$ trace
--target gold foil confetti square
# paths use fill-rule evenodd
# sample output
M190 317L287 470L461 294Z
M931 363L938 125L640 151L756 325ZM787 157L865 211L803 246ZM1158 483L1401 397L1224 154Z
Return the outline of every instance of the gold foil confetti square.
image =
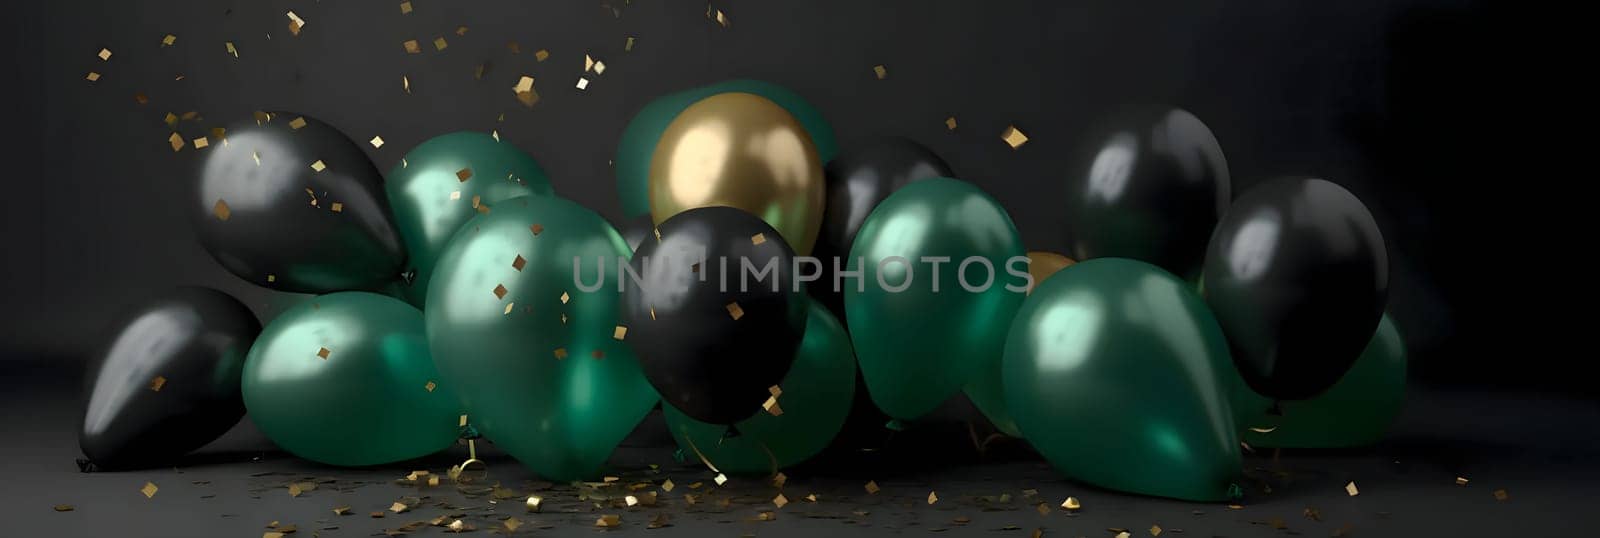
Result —
M1493 492L1493 497L1498 501L1504 501L1508 500L1508 492L1504 489L1498 489Z
M289 11L285 14L290 20L288 28L292 35L297 36L305 25L305 21L298 16L293 11Z
M611 528L620 526L620 516L616 515L602 515L596 520L595 525L596 527L607 528Z
M585 90L589 84L589 80L584 77L580 77L576 83L575 87L580 90Z
M1346 493L1350 496L1355 496L1359 495L1359 491L1353 480L1345 486Z
M628 329L626 326L618 325L614 327L613 338L620 341L625 339Z
M567 304L570 300L570 296L567 292L563 292L559 298L559 299L562 304Z
M514 54L520 54L521 52L520 44L516 41L512 41L507 43L507 47L510 52Z
M330 209L333 212L338 213L342 212L343 206L343 202L335 202L331 204Z
M1081 509L1081 502L1075 497L1069 497L1061 503L1061 507L1066 510L1073 511Z
M1152 525L1149 530L1151 536L1156 537L1160 536L1164 530L1158 525Z
M671 479L667 479L662 483L661 488L663 491L670 492L676 487L674 483Z
M106 48L102 48L96 55L103 61L108 61L112 54L110 50Z
M148 498L152 498L158 492L159 488L152 482L147 482L140 490L141 493Z
M727 476L723 473L719 473L714 479L714 482L719 486L723 485L729 480Z
M333 513L340 516L345 516L350 515L351 511L351 507L349 505L336 507L332 509Z
M684 499L687 505L693 505L697 503L697 499L694 495L690 494L685 494Z
M1046 503L1039 503L1036 507L1036 511L1042 516L1047 516L1052 512Z
M233 42L229 41L230 42L225 42L225 47L227 52L236 58L239 58L239 53Z
M226 136L225 138L226 129L221 127L216 127L211 130L211 137L217 139L222 140L226 145Z
M594 70L595 74L599 75L603 74L606 69L605 64L601 61L596 61L594 66Z
M227 221L231 215L231 210L228 205L224 200L220 199L214 204L213 213L218 220Z
M865 491L869 494L875 494L880 491L879 485L874 481L869 481L864 487Z
M774 505L778 508L783 508L789 501L786 496L780 493L772 501Z
M168 140L174 152L180 151L185 145L182 137L177 133L172 133Z
M169 127L169 128L176 129L179 118L177 115L169 112L165 116L163 120ZM261 122L258 120L258 124Z
M297 117L290 121L289 125L293 130L297 130L303 128L308 124L304 117Z
M148 385L149 389L156 392L160 391L166 382L166 378L158 375L151 380Z
M424 385L425 391L432 393L437 386L436 382L430 380Z
M733 302L724 306L733 320L739 320L745 313L737 302Z
M932 505L937 503L939 499L935 491L930 491L927 497L927 504Z
M459 418L458 427L464 427L468 425L468 415L462 414Z
M200 137L192 140L192 143L196 150L205 148L209 146L209 140L205 137Z
M505 295L508 293L508 289L502 284L498 284L493 290L494 295L499 299L504 299Z
M413 39L414 40L407 40L403 42L403 47L408 54L418 54L421 52L419 42Z
M1013 125L1006 128L1001 135L1002 140L1008 144L1014 150L1019 148L1028 142L1029 138L1019 129Z
M276 281L275 280L275 275L273 274L268 274L267 277L267 282L271 283Z
M513 268L518 271L522 271L525 267L527 262L521 255L517 255L514 259L512 263Z
M469 168L462 168L456 172L456 176L459 182L464 182L468 180L473 176L473 171Z
M197 120L199 117L199 113L196 111L190 111L181 115L181 120Z
M323 161L319 159L311 164L310 168L317 172L320 172L326 169L326 165Z
M368 142L375 148L381 148L385 143L381 136L375 136Z
M779 472L773 477L772 482L773 486L777 488L781 488L785 485L787 480L787 476L783 472Z
M886 79L887 75L887 70L885 66L880 64L873 67L873 70L877 79L881 80Z
M545 49L541 49L535 52L535 57L537 62L542 62L546 60L551 54Z
M442 51L446 49L448 45L447 41L444 37L440 36L433 40L433 45L436 49L436 51Z
M461 196L461 192L459 191L452 191L449 196L449 200L459 200Z
M751 237L751 241L753 245L760 245L766 242L767 240L764 233L757 233Z
M320 347L317 353L317 357L324 359L328 359L331 354L331 350L325 347Z
M636 42L636 38L632 36L628 36L626 39L624 49L625 52L631 52Z
M526 510L529 512L539 512L542 504L542 498L538 496L528 496L525 502Z
M446 527L453 533L460 533L474 528L472 526L457 518Z
M136 93L134 97L136 103L142 105L147 104L149 100L147 96L143 93Z
M458 26L455 32L457 36L464 36L470 29L466 26Z
M564 360L568 355L568 351L564 348L556 348L553 353L557 360Z
M513 532L523 524L517 517L511 517L502 522L508 532Z
M957 127L957 121L954 116L950 116L946 118L945 123L947 130L955 130Z
M635 506L640 503L637 497L633 495L626 495L624 498L625 504L630 507Z
M769 397L763 404L763 409L773 416L780 416L784 413L780 406L776 397Z
M91 82L97 81L102 77L99 73L91 71L85 77L85 79Z
M410 507L406 504L399 502L394 502L391 506L389 510L397 514L406 512L410 510Z
M177 38L174 34L166 34L162 40L162 47L170 46L174 45Z
M411 1L405 1L400 4L400 10L402 14L408 14L413 11L413 7Z

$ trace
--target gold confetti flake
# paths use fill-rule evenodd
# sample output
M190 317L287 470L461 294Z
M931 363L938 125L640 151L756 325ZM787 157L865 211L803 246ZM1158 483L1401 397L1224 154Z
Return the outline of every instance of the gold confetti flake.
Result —
M474 529L472 525L466 523L460 519L456 519L446 527L453 533L459 533Z
M671 479L667 479L662 483L661 488L663 491L670 492L676 487Z
M945 123L947 130L955 130L957 127L957 121L954 116L950 116L946 118Z
M347 505L333 508L332 512L340 516L345 516L350 515L351 511L351 507Z
M606 69L606 67L603 61L596 61L594 66L594 70L595 74L599 75L603 74Z
M342 212L343 206L343 202L335 202L331 204L330 209L333 212L338 213Z
M737 302L730 302L725 307L730 316L734 320L739 320L745 314L741 307Z
M507 47L510 52L514 54L521 54L521 48L519 43L515 41L507 42Z
M652 320L656 320L656 314L653 308L653 306L649 307L648 308L648 309L650 316Z
M580 77L577 82L575 86L578 90L585 90L589 84L589 80L584 77Z
M425 390L430 393L434 391L437 386L436 382L429 380L424 386Z
M522 271L526 265L526 259L521 256L522 255L517 255L514 259L512 263L513 268L518 271Z
M536 512L540 511L542 503L542 497L536 495L527 497L525 504L526 510L529 512Z
M816 502L818 501L818 497L817 495L813 493L814 494L808 494L806 498L807 501L812 502Z
M308 124L306 119L303 117L297 117L289 122L289 126L294 130L298 130L305 127Z
M447 41L444 37L440 36L433 40L433 45L436 49L436 51L442 51L446 49L448 45Z
M234 57L239 59L239 53L233 42L229 41L230 42L225 42L226 51Z
M396 501L392 504L389 510L397 514L402 513L409 511L411 507L404 503Z
M535 52L535 57L537 62L542 62L546 60L551 54L545 49L541 49Z
M530 226L531 233L536 236L540 235L544 231L544 227L540 224L534 224Z
M494 295L499 299L504 299L505 295L508 293L508 289L502 284L498 284L493 290Z
M190 121L199 119L199 113L196 111L190 111L182 114L181 119L183 120Z
M1114 538L1131 538L1131 534L1127 531L1124 530L1119 532Z
M174 45L177 38L178 37L172 34L166 34L162 40L162 47L170 46Z
M292 35L298 35L300 31L305 25L305 21L292 11L288 11L286 15L289 20L288 28Z
M1061 503L1061 508L1071 511L1079 510L1082 506L1080 501L1075 497L1070 497L1070 496Z
M463 414L459 416L458 427L464 427L468 425L468 415Z
M780 493L772 501L775 506L780 509L790 502L785 495Z
M559 298L559 299L562 304L567 304L570 300L570 296L567 292L563 292Z
M472 199L472 207L476 209L482 207L481 200L481 195L474 195Z
M626 495L624 498L625 505L631 507L636 505L640 502L637 497L633 495Z
M1039 503L1036 507L1036 511L1040 513L1041 516L1047 516L1052 512L1046 503Z
M464 36L470 29L466 26L458 26L455 32L457 36Z
M518 101L522 103L525 107L531 108L539 99L539 95L534 88L535 78L525 75L520 77L518 83L513 88L514 93Z
M1493 492L1493 497L1498 501L1507 501L1509 496L1508 493L1505 489L1498 489Z
M620 516L616 515L602 515L596 520L595 525L596 527L607 528L612 528L620 526Z
M1002 140L1008 144L1014 150L1019 148L1029 141L1028 137L1019 129L1013 125L1006 128L1001 135Z
M513 532L522 525L522 521L513 516L505 520L503 523L504 526L508 532Z
M620 325L614 326L613 338L620 341L625 339L628 329L626 326Z
M320 159L310 164L310 168L317 172L320 172L326 169L326 164Z
M267 282L271 283L276 281L275 280L275 274L268 274L267 277Z
M877 79L882 80L887 78L888 73L886 67L881 64L873 67L874 73Z
M75 509L74 505L62 504L58 504L53 507L54 511L59 512L67 512L74 511Z
M730 18L723 12L720 10L715 10L715 14L714 18L717 23L724 28L728 28L730 26L731 22Z
M449 200L459 200L461 196L461 192L459 191L452 191L449 196Z
M152 498L158 492L159 488L152 482L147 482L140 490L141 493L148 498Z
M325 360L329 358L331 354L331 350L325 347L320 347L317 353L318 357Z
M937 503L939 499L935 491L930 491L927 497L927 504L932 505Z
M413 7L411 1L407 1L400 4L400 10L402 14L408 14L413 11Z
M625 52L631 52L636 42L636 38L632 36L628 36L626 39L624 49Z
M260 166L261 162L259 152L252 151L252 156L256 165L256 166Z
M166 378L158 375L151 380L148 385L149 389L156 392L160 391L166 382Z
M108 61L112 54L110 50L106 48L102 48L96 55L103 61Z
M1469 479L1462 477L1457 477L1455 480L1455 484L1459 486L1465 486L1469 484Z
M226 129L221 127L216 127L211 130L211 137L217 139L222 140L226 145Z
M209 146L209 140L205 137L200 137L192 140L192 143L196 150L205 148Z
M405 50L408 54L418 54L421 52L419 42L413 39L414 40L407 40L402 43Z
M760 245L766 242L767 240L764 233L757 233L751 237L751 241L753 245Z
M874 481L870 481L864 485L865 491L869 494L875 494L880 491L879 485Z
M185 145L182 137L177 133L172 133L168 140L174 152L180 151Z
M144 93L136 93L134 97L137 104L143 105L148 103L149 99Z
M218 220L227 221L231 215L231 210L226 202L219 198L215 203L213 209L213 214Z
M508 315L514 310L515 304L514 302L508 302L503 310L503 315Z
M1156 537L1160 536L1164 530L1158 525L1152 525L1149 530L1151 536Z
M590 72L593 68L595 61L589 54L585 54L584 59L585 64L584 69L584 73Z
M500 137L498 134L498 130L493 130L491 133L492 138L497 142L501 142ZM502 117L503 119L503 114Z
M91 71L85 77L85 79L91 82L97 81L102 77L99 73Z
M554 357L558 360L564 360L568 355L568 351L564 348L558 348L553 351Z
M778 402L777 397L773 396L768 398L763 404L763 410L764 410L773 416L782 416L783 411Z
M469 168L462 168L456 172L456 176L459 182L464 182L468 180L473 176L473 171Z
M375 136L368 142L375 148L381 148L385 143L381 136Z
M1359 491L1355 483L1352 481L1345 486L1346 493L1350 496L1355 496L1359 495Z
M719 486L723 485L729 480L727 476L723 473L719 473L714 479L714 482Z
M402 76L403 90L405 93L409 94L411 93L411 89L408 76Z

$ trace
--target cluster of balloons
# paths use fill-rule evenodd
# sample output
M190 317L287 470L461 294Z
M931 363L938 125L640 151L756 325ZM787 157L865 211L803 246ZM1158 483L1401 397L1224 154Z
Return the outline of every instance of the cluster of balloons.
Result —
M460 419L546 479L575 480L597 477L614 447L659 403L680 447L726 472L764 474L822 452L844 425L858 393L897 423L915 421L962 392L1003 432L1026 439L1063 474L1111 489L1191 500L1228 499L1240 472L1240 443L1288 447L1348 446L1375 441L1397 411L1404 388L1404 345L1386 316L1388 257L1375 221L1356 196L1326 180L1294 177L1265 181L1236 198L1220 145L1205 124L1185 110L1152 108L1115 115L1067 180L1073 192L1062 204L1072 256L1026 249L1007 210L928 149L908 139L883 139L840 152L825 118L796 94L770 83L740 80L670 94L645 106L625 129L615 160L619 194L629 220L620 232L594 212L555 195L536 160L496 138L476 133L451 133L419 144L384 179L351 139L315 118L273 112L232 127L202 163L193 220L206 249L234 275L273 289L320 294L262 327L244 306L219 292L187 288L133 313L92 372L82 442L86 455L102 466L134 466L172 459L216 437L246 412L280 447L303 458L335 465L374 465L418 457L446 448L464 433Z

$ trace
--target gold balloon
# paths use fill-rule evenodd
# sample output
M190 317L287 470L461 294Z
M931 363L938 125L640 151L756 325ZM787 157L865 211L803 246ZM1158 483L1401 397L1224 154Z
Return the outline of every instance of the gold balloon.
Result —
M649 177L649 197L651 217L657 225L683 210L709 206L732 206L758 216L778 231L798 256L810 254L819 230L824 204L823 172L816 148L803 126L787 110L765 98L750 93L732 92L710 96L689 106L674 119L660 137L651 161Z
M1054 253L1042 251L1031 251L1026 254L1029 259L1029 271L1034 284L1028 288L1027 293L1031 295L1031 291L1046 279L1058 271L1076 263L1070 258Z

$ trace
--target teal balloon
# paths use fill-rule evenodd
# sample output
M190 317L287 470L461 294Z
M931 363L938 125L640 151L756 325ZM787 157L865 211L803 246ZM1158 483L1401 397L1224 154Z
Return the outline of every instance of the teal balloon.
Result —
M564 481L597 478L609 455L660 399L643 375L618 320L618 259L631 255L624 240L602 217L568 200L552 196L532 196L503 201L462 227L441 255L430 286L426 319L428 339L442 378L457 387L474 428L544 479Z
M1280 402L1280 415L1257 413L1250 425L1268 432L1249 430L1244 431L1244 440L1255 447L1276 448L1346 448L1370 445L1380 440L1403 408L1407 372L1406 350L1400 333L1389 316L1384 315L1368 345L1349 371L1329 390L1308 400Z
M753 80L734 80L669 94L653 100L637 113L623 131L613 163L618 185L618 192L624 216L631 217L649 214L649 168L658 141L670 123L685 109L697 101L718 93L733 92L751 93L767 98L790 112L811 137L821 162L826 163L838 153L838 145L831 126L817 109L793 91L776 84Z
M697 451L723 472L738 474L764 474L800 463L821 452L842 428L850 410L855 389L856 362L845 329L826 308L811 302L806 330L790 370L780 385L781 393L777 400L780 416L764 411L735 424L739 436L725 437L729 427L695 421L669 405L663 405L667 426L684 454L694 455Z
M1197 501L1227 500L1241 473L1240 445L1223 369L1232 370L1227 343L1216 320L1190 285L1150 264L1129 259L1100 258L1068 266L1036 287L1017 313L1005 345L1002 376L1006 402L1024 437L1057 469L1071 478L1111 490Z
M1002 352L1008 323L1026 293L1026 257L1016 227L998 202L971 184L950 178L934 178L910 183L884 200L867 216L850 250L848 271L860 271L859 283L845 279L843 289L847 322L868 391L877 407L896 420L912 420L928 413L957 392ZM923 257L948 257L935 272L931 264L920 261ZM958 265L971 258L966 279L964 288ZM992 271L985 272L983 260Z
M553 191L544 171L532 157L510 144L483 133L462 131L434 137L413 148L386 177L385 188L397 227L409 254L408 268L415 273L410 285L403 289L403 299L423 309L434 265L450 239L463 223L507 199L530 195L549 195Z
M317 297L285 311L267 325L247 355L242 376L242 394L249 415L258 428L281 448L301 458L332 465L359 466L383 464L421 457L446 449L457 439L460 404L449 384L440 379L428 351L421 312L400 300L367 292L342 292Z

